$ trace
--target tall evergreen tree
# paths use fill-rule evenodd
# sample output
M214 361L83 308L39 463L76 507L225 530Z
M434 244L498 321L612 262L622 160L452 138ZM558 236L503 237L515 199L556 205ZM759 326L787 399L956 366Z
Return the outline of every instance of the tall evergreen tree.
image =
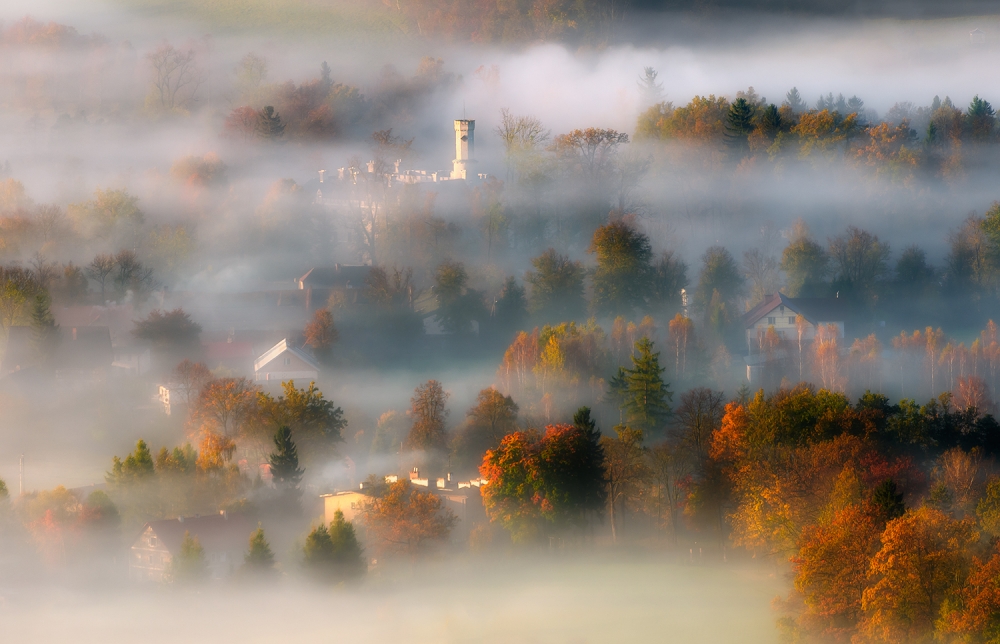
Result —
M258 112L257 133L260 138L267 140L272 140L280 138L283 134L285 128L285 124L281 122L280 116L275 110L273 106L266 106Z
M724 136L726 144L735 151L744 151L749 149L748 137L753 130L754 107L743 97L736 99L730 106L726 119Z
M326 581L333 581L358 577L365 572L365 563L362 549L357 539L352 523L345 520L342 512L338 509L329 527L320 523L307 537L304 547L304 564L309 572L317 578Z
M285 488L296 489L305 470L300 469L296 446L291 437L290 427L282 425L277 431L273 439L276 450L269 455L268 461L273 479L277 484Z
M807 110L807 106L802 99L800 94L796 87L793 87L786 95L785 105L788 105L792 112L797 114Z
M624 411L627 426L643 431L646 435L662 430L671 412L672 393L662 377L665 369L658 364L659 352L653 352L653 343L647 338L643 338L635 343L636 352L632 356L633 367L625 370Z
M169 576L172 581L179 582L193 582L203 580L208 574L208 569L203 548L198 538L191 535L189 531L185 531L178 553L171 560L169 570Z
M59 338L59 328L50 309L51 299L46 291L42 291L36 295L33 304L31 320L31 346L36 358L41 365L50 366Z
M366 570L366 564L363 554L363 550L357 538L352 522L347 521L341 511L337 510L329 527L329 533L332 546L333 557L337 573L340 577L349 579L361 576Z
M274 556L260 524L258 524L258 528L251 535L249 541L249 548L244 559L243 570L247 572L256 573L265 573L274 571Z

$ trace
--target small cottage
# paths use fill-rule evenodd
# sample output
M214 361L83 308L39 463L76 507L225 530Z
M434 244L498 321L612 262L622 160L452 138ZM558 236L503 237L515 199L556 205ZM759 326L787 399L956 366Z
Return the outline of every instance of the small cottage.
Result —
M219 514L152 521L145 524L129 551L129 578L135 581L167 581L171 562L178 553L186 532L197 538L204 551L209 574L213 578L222 578L232 573L242 564L244 555L248 548L249 539L256 526L242 515L228 515L225 511Z

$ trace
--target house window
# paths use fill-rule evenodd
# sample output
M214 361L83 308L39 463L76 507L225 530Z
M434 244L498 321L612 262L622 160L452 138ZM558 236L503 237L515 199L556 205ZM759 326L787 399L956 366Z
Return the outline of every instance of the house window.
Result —
M774 325L776 322L776 318L774 317L769 317L767 318L769 326L770 325Z
M157 539L155 535L150 535L149 540L149 545L155 547L157 544Z
M795 324L795 317L789 316L788 319L788 323L791 324Z
M290 357L285 357L283 360L283 364L286 366L290 365L291 363Z

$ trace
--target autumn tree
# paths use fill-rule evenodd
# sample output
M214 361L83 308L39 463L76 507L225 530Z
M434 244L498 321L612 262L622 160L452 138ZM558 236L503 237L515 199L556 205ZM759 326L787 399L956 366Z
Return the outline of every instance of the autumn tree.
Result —
M825 251L810 235L807 225L800 219L793 226L788 246L783 250L780 267L787 277L786 293L792 297L804 297L825 295L826 289L825 280L829 271L829 257Z
M332 348L339 338L339 334L334 324L333 316L329 309L324 308L316 311L312 319L306 326L304 332L306 345L310 346L318 359L325 364L330 363Z
M106 189L98 189L91 200L77 204L71 204L66 211L79 233L88 238L95 238L118 243L133 250L138 246L140 229L146 218L139 206L139 198L124 190Z
M717 392L705 387L697 387L682 394L674 415L675 431L680 443L689 452L696 462L703 462L707 457L713 433L720 425L724 409L724 397L722 392Z
M605 436L601 440L605 461L605 479L607 483L607 498L613 542L617 542L619 528L622 521L622 511L627 502L633 499L647 473L644 461L643 434L641 430L618 424L615 428L616 438Z
M909 511L901 517L888 523L881 538L881 547L871 560L869 571L870 582L862 595L863 618L858 630L877 641L899 642L917 639L932 631L944 601L957 590L971 562L971 548L979 537L971 520L955 520L939 510L924 507Z
M490 387L479 392L476 405L469 410L464 424L455 435L452 441L453 462L455 466L475 470L481 462L483 454L488 450L495 448L506 435L516 430L517 422L518 406L509 395L505 396L494 388Z
M457 520L455 516L444 504L442 498L430 492L422 492L412 485L409 480L403 479L389 485L388 491L382 496L374 498L363 506L361 517L379 552L387 554L407 554L413 556L434 546L446 542Z
M101 296L100 302L103 304L107 301L106 294L106 290L107 282L115 268L115 263L114 256L102 253L97 255L86 268L85 271L87 277L99 283Z
M578 129L556 137L553 143L557 156L573 170L579 173L590 182L599 182L608 174L619 146L629 143L628 135L611 129L589 128L582 130Z
M591 305L595 312L602 315L631 314L644 308L650 279L652 252L649 238L624 219L619 219L598 228L595 232L588 251L596 255L597 265L593 277L593 298Z
M254 108L248 105L244 105L232 109L225 119L223 125L223 135L228 138L245 142L249 142L257 137L258 113Z
M454 262L444 262L435 270L435 292L438 306L434 317L444 331L451 333L470 333L473 329L473 324L485 318L482 292L467 287L468 276L463 264Z
M519 181L530 175L539 162L538 151L550 138L550 131L544 128L540 120L531 116L520 116L513 114L508 108L501 108L500 113L500 123L494 128L494 132L500 139L503 145L507 170L507 181Z
M445 407L449 395L443 388L440 382L436 380L430 380L415 389L414 395L411 399L411 406L409 413L412 420L411 428L405 442L405 447L410 450L420 450L427 451L445 449L446 439L445 423L449 412Z
M183 52L168 44L164 44L147 56L153 72L151 99L158 108L167 112L190 107L195 99L199 88L206 78L197 66L194 50Z
M530 285L528 305L532 314L545 321L564 321L581 319L585 314L586 304L584 297L584 268L579 262L573 261L551 248L531 260L534 270L525 273L525 282Z
M806 608L798 620L805 631L845 641L850 637L862 615L862 596L869 584L868 569L870 559L879 548L879 537L884 525L871 505L862 503L848 506L836 512L829 522L807 527L800 538L797 552L792 558L795 589L802 597Z
M724 301L733 301L743 287L744 281L741 273L735 261L727 250L718 246L713 246L706 251L702 258L703 267L694 296L695 307L704 310L708 305L713 293L718 291Z
M480 470L481 475L491 483L481 490L489 519L507 529L516 543L528 543L585 526L591 516L600 511L605 502L603 463L604 454L599 433L590 416L589 409L583 408L577 412L573 425L548 425L543 434L531 431L517 431L507 435L496 448L486 452Z
M889 245L880 241L878 236L853 226L849 226L846 234L831 239L829 253L834 265L834 289L845 290L847 294L871 302L889 273L888 261L891 251Z
M313 381L305 388L296 388L294 380L282 381L282 394L277 397L261 392L256 395L257 415L249 418L255 422L246 429L258 434L263 431L269 441L275 427L288 426L292 437L303 452L303 461L316 462L329 457L338 444L343 440L343 431L347 426L342 409L331 400L326 398Z
M175 386L171 390L171 403L176 393L179 402L189 406L198 400L201 391L213 378L211 371L202 363L185 359L179 363L172 372L171 379Z
M29 303L33 301L39 287L30 270L16 266L0 267L0 324L5 330L22 321L28 310Z
M955 599L945 604L942 617L938 623L938 633L946 635L954 634L966 638L960 641L979 642L995 642L1000 634L1000 590L996 581L1000 578L1000 554L996 545L983 557L973 557L968 576L956 595Z
M246 378L222 378L210 381L203 387L191 412L189 422L194 430L215 432L227 437L238 436L247 429L248 425L258 411L258 387Z

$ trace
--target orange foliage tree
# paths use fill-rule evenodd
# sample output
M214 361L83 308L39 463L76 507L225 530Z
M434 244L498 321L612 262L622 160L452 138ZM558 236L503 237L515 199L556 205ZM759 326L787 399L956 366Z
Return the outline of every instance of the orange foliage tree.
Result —
M414 487L409 480L400 480L389 485L385 494L363 505L361 514L363 522L376 543L376 551L385 554L404 554L415 555L447 540L457 520L453 512L445 507L442 498L430 492L423 492Z
M972 519L957 520L936 509L921 507L889 522L883 532L881 549L872 558L869 570L869 584L862 596L863 619L858 628L865 641L901 644L919 640L932 631L943 604L950 595L958 591L971 563L971 549L979 537Z

